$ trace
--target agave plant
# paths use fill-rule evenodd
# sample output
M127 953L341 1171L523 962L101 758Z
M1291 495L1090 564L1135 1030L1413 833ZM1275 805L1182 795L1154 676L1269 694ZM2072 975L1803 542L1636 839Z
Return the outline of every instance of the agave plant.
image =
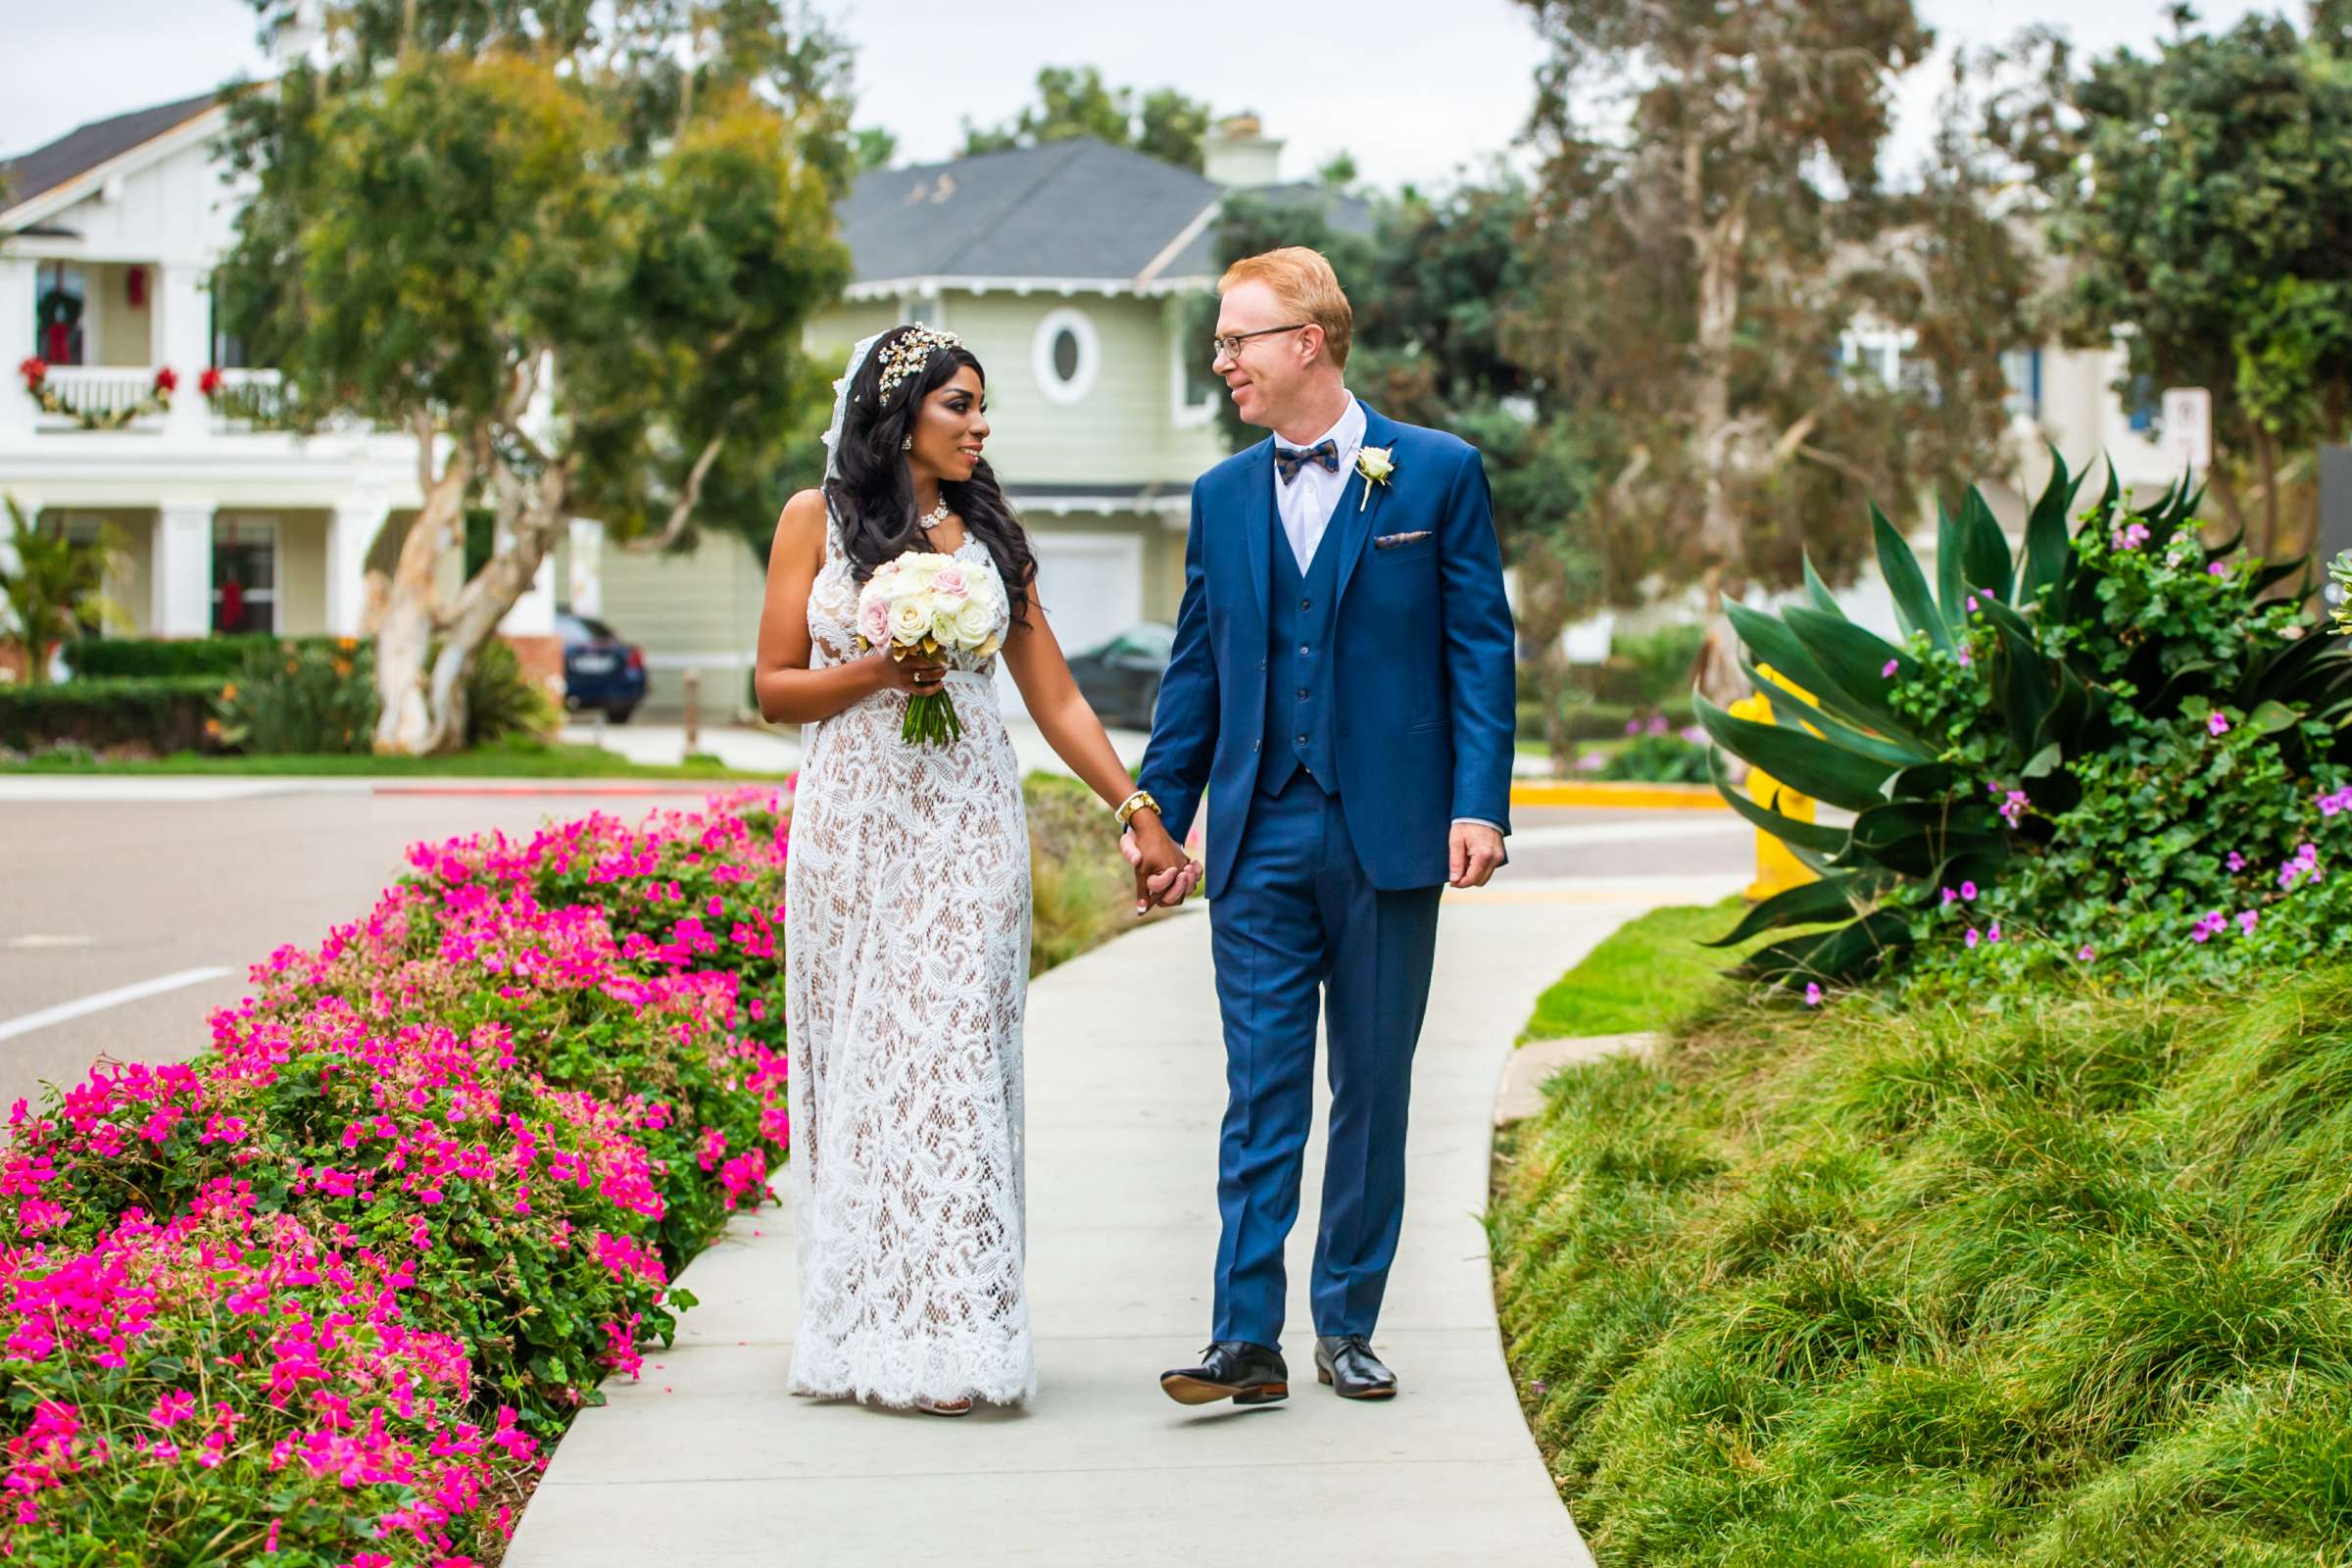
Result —
M2303 719L2322 718L2333 727L2329 755L2343 760L2352 708L2352 653L2308 625L2243 655L2222 658L2160 625L2094 649L2084 627L2098 612L2098 550L2080 548L2086 532L2164 552L2181 534L2194 541L2197 495L2183 481L2144 508L2131 508L2111 470L2104 494L2069 528L2079 482L2054 451L2052 476L2029 514L2022 558L2015 558L1984 496L1972 487L1956 514L1939 507L1935 586L1900 533L1873 507L1878 559L1905 640L1895 645L1849 620L1807 562L1807 602L1773 614L1730 606L1751 680L1802 689L1813 705L1776 704L1771 723L1735 717L1698 697L1698 718L1718 745L1794 791L1856 813L1849 826L1802 822L1731 787L1718 753L1710 759L1715 785L1734 808L1786 843L1820 878L1758 904L1718 946L1788 926L1825 926L1760 948L1740 972L1783 984L1854 979L1890 960L1913 941L1906 890L1993 882L2013 856L2033 853L2081 792L2067 763L2113 743L2116 704L2161 718L2196 703L2233 706L2287 746L2305 745ZM1974 667L1994 724L1962 747L1929 729L1898 693L1941 653ZM2249 604L2306 567L2302 560L2256 565L2231 576ZM1988 777L2011 782L2032 808L2005 812L1985 792ZM2238 537L2217 548L2195 547L2208 567L2238 550Z

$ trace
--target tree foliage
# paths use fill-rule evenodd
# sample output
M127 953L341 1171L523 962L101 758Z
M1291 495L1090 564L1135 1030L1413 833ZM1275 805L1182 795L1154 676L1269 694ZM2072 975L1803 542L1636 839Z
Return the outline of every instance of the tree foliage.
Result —
M353 416L415 433L426 504L405 539L378 632L379 750L435 751L459 745L466 731L464 672L477 647L530 582L568 517L598 516L616 536L675 540L700 513L774 512L771 473L825 383L800 347L804 324L848 279L847 254L833 234L832 205L853 168L838 45L771 0L350 0L336 10L327 66L295 65L270 90L240 94L231 113L230 157L256 182L221 287L243 335L281 368L302 423ZM496 511L496 548L452 599L435 591L436 568L476 501ZM255 0L267 27L291 0Z
M1916 192L1889 189L1880 172L1897 78L1920 62L1933 40L1907 0L1757 0L1727 6L1693 0L1527 0L1550 52L1539 72L1535 133L1543 159L1531 245L1536 294L1509 350L1539 371L1554 408L1577 425L1598 473L1588 497L1612 598L1639 597L1646 583L1703 582L1714 593L1796 581L1807 554L1834 577L1858 564L1868 537L1851 523L1869 493L1908 495L1981 470L2000 431L1998 351L2012 345L2030 273L1968 159L1948 156ZM1917 372L1889 386L1841 367L1841 334L1862 323L1912 336ZM1743 685L1720 623L1702 673L1709 691L1726 696Z
M2216 459L2210 481L2226 513L2265 554L2296 554L2311 543L2308 471L2315 443L2340 437L2352 407L2352 9L2334 0L2315 7L2307 33L2280 17L2257 15L2215 34L2184 30L2145 55L2120 49L2077 72L2061 39L2033 33L2011 52L2039 65L2035 87L2003 100L1992 126L2007 148L2042 177L2053 246L2066 265L2066 282L2053 305L2054 325L2075 342L2099 347L2122 340L2131 387L2202 386L2212 394Z
M1168 86L1146 90L1106 85L1098 68L1047 66L1036 77L1037 100L1006 122L986 128L965 121L965 155L1035 146L1071 137L1089 136L1198 172L1203 167L1201 143L1210 125L1210 106Z

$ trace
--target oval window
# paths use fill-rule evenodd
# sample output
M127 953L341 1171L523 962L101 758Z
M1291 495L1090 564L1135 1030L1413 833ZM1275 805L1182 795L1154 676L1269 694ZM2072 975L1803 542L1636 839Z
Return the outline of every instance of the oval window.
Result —
M1059 405L1075 405L1089 394L1101 366L1101 346L1095 324L1083 311L1067 306L1049 311L1036 324L1032 342L1032 369L1038 388L1048 401Z

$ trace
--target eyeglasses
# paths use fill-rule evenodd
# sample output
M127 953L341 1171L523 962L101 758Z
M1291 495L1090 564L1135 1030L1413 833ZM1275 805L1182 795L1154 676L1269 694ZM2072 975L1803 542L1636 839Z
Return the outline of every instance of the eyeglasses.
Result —
M1212 364L1219 360L1237 357L1243 342L1255 337L1298 330L1316 323L1299 322L1240 333L1218 335L1211 338Z

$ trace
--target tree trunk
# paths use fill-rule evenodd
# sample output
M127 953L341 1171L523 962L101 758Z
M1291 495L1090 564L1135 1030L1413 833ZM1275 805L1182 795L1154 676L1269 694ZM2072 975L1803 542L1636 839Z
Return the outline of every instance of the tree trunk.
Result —
M1728 598L1737 597L1720 566L1709 566L1701 581L1707 596L1707 627L1693 670L1693 681L1700 695L1719 708L1728 708L1731 703L1750 694L1752 687L1739 663L1739 638L1724 607Z
M441 615L434 583L442 554L453 542L474 471L466 450L454 450L426 491L424 505L403 541L375 635L375 680L380 709L371 748L378 755L437 755L455 750L463 741L463 723L452 733L427 687L424 672L425 656Z

